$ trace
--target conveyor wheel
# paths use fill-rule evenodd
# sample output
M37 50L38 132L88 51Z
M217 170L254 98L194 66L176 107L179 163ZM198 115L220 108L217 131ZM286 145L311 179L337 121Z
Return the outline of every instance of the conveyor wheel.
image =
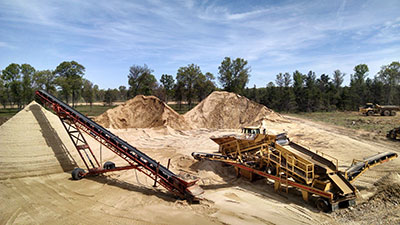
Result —
M75 180L79 180L83 178L85 173L86 172L82 169L80 168L76 168L72 171L71 176L72 174L72 179Z
M331 209L329 201L326 199L321 197L316 200L316 206L318 210L325 212L329 212Z
M116 166L114 165L116 164L110 161L108 161L104 163L103 168L106 169L115 169Z

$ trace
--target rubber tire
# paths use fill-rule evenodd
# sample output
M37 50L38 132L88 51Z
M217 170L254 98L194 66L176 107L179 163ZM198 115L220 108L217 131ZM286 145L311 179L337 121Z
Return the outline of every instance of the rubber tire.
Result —
M330 212L331 210L331 208L328 200L321 197L317 199L315 203L318 210L322 211L326 213Z
M375 113L373 111L369 111L365 114L368 116L371 116Z
M103 168L105 169L109 169L107 170L111 169L115 169L116 168L115 163L111 162L112 161L108 161L104 163Z
M396 115L396 111L391 111L390 116L395 116Z
M85 173L85 170L84 170L80 168L76 168L72 171L71 175L73 180L79 180L83 178Z
M383 116L390 116L390 114L391 114L389 110L386 110L382 112Z

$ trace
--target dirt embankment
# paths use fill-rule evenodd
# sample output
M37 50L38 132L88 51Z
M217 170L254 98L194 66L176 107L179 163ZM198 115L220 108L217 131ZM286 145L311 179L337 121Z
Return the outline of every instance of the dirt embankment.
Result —
M189 127L183 117L162 101L156 97L152 96L147 96L139 95L134 98L127 101L123 104L115 108L107 110L106 112L96 118L95 121L101 125L108 128L124 129L125 128L143 128L170 127L174 129L182 130L189 129Z
M245 126L249 126L260 125L264 120L267 121L277 122L278 121L283 122L287 121L283 117L266 107L237 94L223 91L216 91L212 93L195 107L184 115L187 122L194 128L228 129L236 129Z

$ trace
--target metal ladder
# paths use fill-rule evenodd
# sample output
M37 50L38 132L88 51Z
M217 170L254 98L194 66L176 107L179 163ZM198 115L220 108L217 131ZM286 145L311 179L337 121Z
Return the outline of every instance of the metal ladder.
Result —
M61 121L71 140L78 151L79 154L82 160L89 171L91 171L97 168L100 168L101 166L90 147L83 135L82 133L73 120L65 114L61 112L58 115ZM87 163L89 162L90 164Z

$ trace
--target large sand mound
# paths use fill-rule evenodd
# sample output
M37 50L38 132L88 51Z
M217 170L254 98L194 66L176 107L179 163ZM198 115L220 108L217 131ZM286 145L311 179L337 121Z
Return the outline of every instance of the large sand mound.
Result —
M183 117L162 101L156 97L152 96L147 96L139 95L129 100L123 104L113 109L109 109L94 120L105 127L118 129L131 128L143 128L166 127L170 127L174 129L190 129Z
M194 128L230 129L236 129L245 126L249 126L260 125L265 120L276 122L277 121L286 121L283 117L266 107L237 94L223 91L214 91L194 108L185 114L184 116L187 122Z
M70 153L74 148L65 130L58 117L45 109L40 105L33 101L22 110L12 117L7 122L0 126L0 163L1 167L0 174L1 179L49 174L72 170L77 165ZM76 151L72 151L72 154L76 157Z

